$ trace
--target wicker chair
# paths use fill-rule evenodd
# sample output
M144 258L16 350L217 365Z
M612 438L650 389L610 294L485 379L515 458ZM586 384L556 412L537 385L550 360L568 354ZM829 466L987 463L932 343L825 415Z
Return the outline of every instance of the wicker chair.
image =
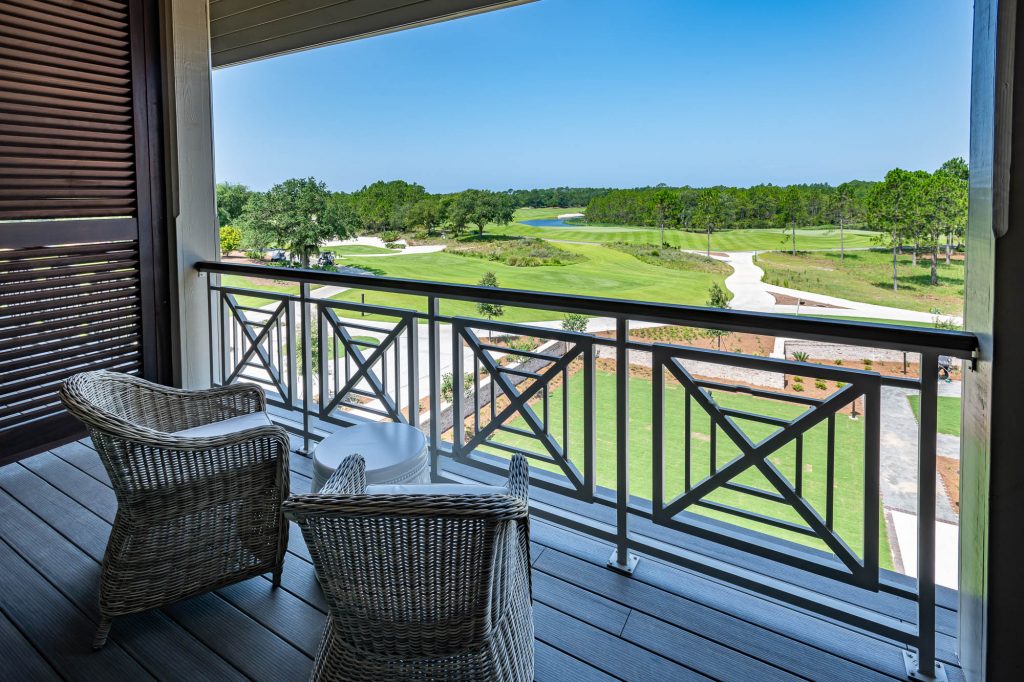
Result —
M79 374L65 381L59 395L69 411L85 423L108 473L118 501L118 509L103 560L99 592L101 617L93 648L104 646L114 617L151 609L271 571L275 588L279 584L289 529L281 514L281 505L289 491L288 436L282 427L271 424L265 413L265 394L256 386L236 385L202 391L187 391L159 386L126 374L99 371Z
M356 454L345 460L320 493L294 496L284 503L285 515L301 528L327 601L329 614L312 673L311 680L377 681L382 680L532 680L534 667L528 516L528 475L526 461L520 454L513 458L507 487L441 485L365 486L365 461Z

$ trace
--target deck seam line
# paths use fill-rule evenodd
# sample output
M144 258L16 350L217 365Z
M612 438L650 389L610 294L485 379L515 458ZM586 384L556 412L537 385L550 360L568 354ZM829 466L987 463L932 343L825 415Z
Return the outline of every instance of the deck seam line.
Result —
M676 594L642 580L636 579L643 584L650 588L658 590L674 598L683 600L699 607L707 608L727 617L736 619L750 626L786 639L809 647L824 654L864 669L869 670L894 680L900 680L889 673L858 661L852 660L834 652L825 650L813 644L795 638L785 633L779 632L762 624L754 622L710 605L694 601L684 596ZM658 621L729 649L749 658L758 661L792 675L801 676L770 661L758 658L731 645L714 639L636 607L612 597L597 592L582 584L569 583L607 600L643 614ZM567 582L561 577L550 572L542 567L535 566L534 569L560 581ZM569 554L565 555L571 558L582 561L587 561ZM553 551L558 552L555 548L547 547ZM890 642L879 641L884 644ZM625 623L622 632L625 628Z

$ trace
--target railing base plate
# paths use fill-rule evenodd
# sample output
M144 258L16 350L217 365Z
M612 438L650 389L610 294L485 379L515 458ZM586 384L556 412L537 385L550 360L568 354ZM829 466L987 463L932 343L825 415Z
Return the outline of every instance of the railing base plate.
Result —
M634 571L640 558L636 555L628 552L625 564L619 563L617 550L613 550L608 562L607 567L619 573L626 575L631 575Z
M928 675L921 673L918 669L918 658L917 653L904 650L903 656L908 679L920 682L948 682L946 671L942 663L936 661L934 665L934 671L932 675Z

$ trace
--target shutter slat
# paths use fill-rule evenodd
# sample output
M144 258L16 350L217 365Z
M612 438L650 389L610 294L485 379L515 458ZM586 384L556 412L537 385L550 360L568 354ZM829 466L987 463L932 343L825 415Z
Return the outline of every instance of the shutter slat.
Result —
M0 43L6 49L5 54L11 55L15 58L31 62L61 65L91 73L124 77L129 77L131 65L128 61L107 56L98 56L83 52L76 47L74 41L68 41L64 44L59 44L55 38L42 45L35 37L26 40L23 33L0 23L0 33L4 38Z
M8 25L37 33L72 39L79 43L80 49L105 54L115 55L129 40L127 29L114 35L99 35L91 26L44 12L29 10L13 4L5 3L0 5L0 21Z
M33 10L51 13L56 16L65 17L87 24L93 25L101 29L107 29L123 33L126 23L126 14L123 7L117 9L117 2L111 7L104 8L96 5L88 7L82 7L82 0L6 0L10 4Z
M0 371L6 371L20 365L24 358L34 355L51 355L55 357L66 349L68 353L75 353L80 347L137 334L138 326L131 323L114 321L102 325L75 328L48 332L46 339L37 334L32 346L19 347L13 351L0 352Z

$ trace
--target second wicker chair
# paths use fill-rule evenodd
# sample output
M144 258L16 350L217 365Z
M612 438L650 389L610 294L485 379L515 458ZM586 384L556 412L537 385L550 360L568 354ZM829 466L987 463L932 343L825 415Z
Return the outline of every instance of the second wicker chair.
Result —
M533 634L528 519L528 470L523 456L513 457L507 486L373 486L367 495L363 458L356 455L346 459L319 494L292 496L284 505L285 515L301 527L327 602L329 615L312 673L312 680L378 681L383 680L485 680L527 682L533 679Z

